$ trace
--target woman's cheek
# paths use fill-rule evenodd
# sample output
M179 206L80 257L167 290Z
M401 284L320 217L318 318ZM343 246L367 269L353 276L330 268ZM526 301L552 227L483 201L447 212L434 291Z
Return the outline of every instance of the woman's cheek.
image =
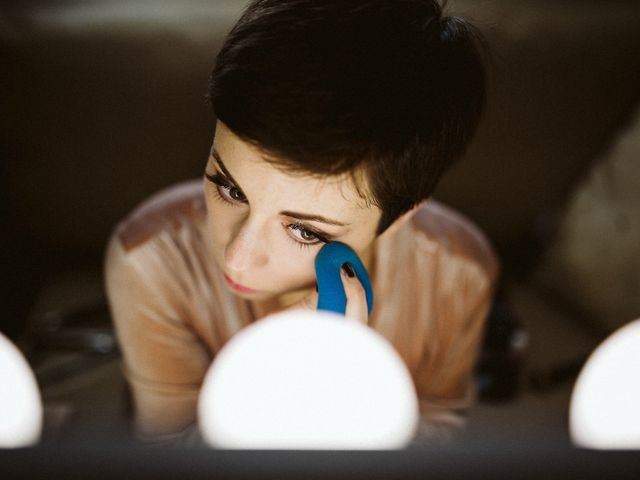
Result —
M233 217L224 205L220 205L218 201L207 198L206 204L207 206L207 220L210 231L214 249L216 250L216 254L219 254L226 246L229 243L231 235L233 231Z
M297 247L293 246L291 251L287 252L287 255L282 260L281 265L286 265L288 277L291 278L297 288L313 286L316 278L315 273L314 259L318 249L312 247L308 249L301 250Z
M213 190L206 192L207 197L206 202L209 219L211 221L216 225L224 226L226 227L242 218L244 214L243 212L244 208L237 206L231 205L216 197L219 195L215 190Z

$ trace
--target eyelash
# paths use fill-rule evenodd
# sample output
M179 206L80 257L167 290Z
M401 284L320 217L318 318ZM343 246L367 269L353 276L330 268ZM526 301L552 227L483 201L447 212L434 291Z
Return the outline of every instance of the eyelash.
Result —
M205 176L208 180L216 185L216 191L218 198L230 204L236 205L239 203L246 203L246 202L234 199L228 195L228 191L235 187L241 194L241 190L236 187L228 182L218 173L211 175L206 172ZM223 195L220 190L222 189L227 191L227 195Z
M228 191L235 187L241 194L242 192L229 182L217 172L214 176L205 172L205 178L216 185L215 191L216 193L216 198L228 204L236 206L239 204L243 204L247 201L241 201L233 198L228 195ZM288 236L292 242L302 249L305 249L321 243L328 243L330 239L299 222L288 224L286 228L313 235L318 240L310 243L296 240L290 236ZM220 190L225 190L227 194L223 194Z

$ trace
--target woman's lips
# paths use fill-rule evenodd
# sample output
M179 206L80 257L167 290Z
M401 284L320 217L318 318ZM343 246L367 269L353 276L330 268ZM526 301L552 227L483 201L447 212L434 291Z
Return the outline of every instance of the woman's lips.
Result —
M254 293L258 291L236 283L229 277L225 274L224 273L224 277L230 287L236 291L242 293Z

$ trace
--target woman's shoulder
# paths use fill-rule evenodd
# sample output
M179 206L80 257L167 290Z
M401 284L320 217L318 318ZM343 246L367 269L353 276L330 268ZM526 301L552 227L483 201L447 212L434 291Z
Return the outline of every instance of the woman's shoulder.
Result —
M436 255L443 255L481 268L492 280L496 277L499 267L499 263L493 247L486 235L474 222L460 212L435 200L429 200L420 206L415 212L407 226L407 230L419 250L426 251Z
M189 180L166 188L153 195L134 208L115 228L113 238L117 239L125 252L129 252L146 243L158 237L162 232L178 230L188 225L193 226L202 224L205 217L206 211L202 182L201 180Z
M190 181L177 184L159 192L144 201L118 224L109 240L105 253L104 268L108 296L112 305L123 310L143 305L145 311L155 311L159 317L169 319L166 324L194 323L208 308L213 300L210 295L198 296L202 292L211 292L215 278L207 244L206 214L202 181ZM118 323L126 322L133 317L120 313Z

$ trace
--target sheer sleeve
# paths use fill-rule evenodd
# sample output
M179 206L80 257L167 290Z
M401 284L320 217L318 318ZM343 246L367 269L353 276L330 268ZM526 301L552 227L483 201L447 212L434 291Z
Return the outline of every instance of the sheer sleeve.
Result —
M421 420L419 439L425 441L449 441L456 437L463 429L466 423L467 410L475 403L475 385L473 379L473 373L483 338L485 322L492 299L492 291L489 285L472 292L460 292L460 297L445 299L440 307L442 317L438 319L439 329L442 333L440 340L443 345L450 345L450 348L440 348L433 357L426 353L424 368L420 369L417 378L417 388L420 402ZM441 326L445 321L449 323L446 327Z
M416 386L420 402L422 421L420 436L427 439L449 440L464 428L468 408L472 406L475 400L474 370L484 335L486 319L493 299L499 264L492 248L483 233L469 220L437 204L431 216L423 221L423 229L419 238L417 255L429 254L415 261L423 271L431 271L432 279L430 296L432 300L429 314L425 315L422 353L415 376ZM431 235L428 239L422 234L427 228Z
M198 395L201 383L211 360L211 355L195 333L185 317L188 313L180 308L180 303L175 299L181 285L171 285L171 276L166 273L171 267L166 260L158 257L158 251L152 244L140 246L130 252L124 250L117 236L113 236L108 246L105 262L105 277L107 293L113 320L123 357L124 371L132 390L137 431L142 438L164 439L174 437L188 431L194 423Z

